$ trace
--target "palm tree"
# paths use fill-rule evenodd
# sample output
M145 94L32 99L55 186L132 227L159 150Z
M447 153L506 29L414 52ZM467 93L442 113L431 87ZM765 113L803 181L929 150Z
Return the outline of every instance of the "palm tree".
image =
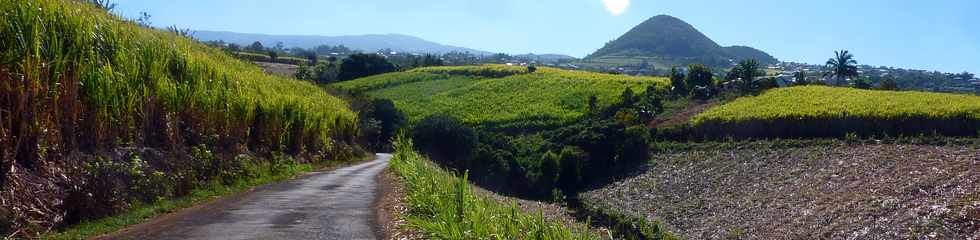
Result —
M847 77L858 77L857 66L857 62L852 55L846 50L842 50L840 51L835 51L835 58L832 58L827 61L826 65L830 70L824 73L824 77L828 76L832 76L836 77L836 85L839 86L842 84Z

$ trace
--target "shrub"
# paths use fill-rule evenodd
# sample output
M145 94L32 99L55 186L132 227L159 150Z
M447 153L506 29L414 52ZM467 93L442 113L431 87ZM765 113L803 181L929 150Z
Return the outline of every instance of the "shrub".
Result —
M577 147L571 146L565 146L560 153L559 161L560 171L557 185L564 193L569 194L576 193L580 189L582 170L581 166L585 165L588 157L582 150Z
M391 63L381 55L375 54L354 54L343 60L340 66L340 70L338 76L338 80L343 81L355 79L367 76L397 71L396 66Z
M558 155L550 151L543 154L539 162L540 166L540 174L536 182L538 186L539 194L549 194L555 189L559 174L560 169L559 162L560 160Z

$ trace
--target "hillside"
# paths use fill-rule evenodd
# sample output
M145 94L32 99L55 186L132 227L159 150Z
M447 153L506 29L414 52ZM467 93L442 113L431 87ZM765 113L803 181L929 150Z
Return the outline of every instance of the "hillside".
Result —
M140 205L189 194L203 186L238 184L251 179L289 173L295 164L346 158L353 155L353 139L356 135L356 115L344 100L328 94L314 84L264 74L259 68L187 38L166 31L144 28L82 1L18 0L0 0L0 83L0 179L0 232L2 236L27 237L87 220L115 215Z
M599 61L613 59L645 59L668 66L692 63L701 63L715 67L725 67L730 66L731 60L736 61L752 58L757 60L764 64L769 64L778 62L775 58L764 52L748 47L737 46L731 47L722 47L699 31L693 26L675 17L664 15L660 15L651 18L635 27L617 39L608 43L585 59Z
M265 46L273 46L281 41L286 48L298 47L303 48L314 48L321 45L328 45L332 46L343 45L354 50L369 52L374 52L381 49L389 49L400 52L427 53L442 54L452 52L468 52L479 55L488 55L492 53L478 50L441 44L433 42L412 36L397 34L381 34L338 36L281 35L253 34L218 31L196 31L193 36L201 41L222 41L246 46L256 41L260 42Z
M553 125L582 115L587 109L587 98L594 94L600 103L611 103L627 86L641 93L649 84L664 88L669 84L665 78L638 77L563 70L551 68L539 68L535 73L528 73L525 67L515 67L499 65L448 67L432 67L368 77L332 85L337 88L364 93L376 97L390 99L414 121L435 113L448 113L472 124L505 124L515 122L531 121L535 124Z
M721 137L732 136L740 138L753 137L841 137L847 134L868 135L912 135L937 133L950 136L976 136L980 131L980 96L937 93L881 91L819 86L807 86L776 89L771 90L759 96L740 98L734 101L708 110L692 119L693 126L700 131L697 135Z

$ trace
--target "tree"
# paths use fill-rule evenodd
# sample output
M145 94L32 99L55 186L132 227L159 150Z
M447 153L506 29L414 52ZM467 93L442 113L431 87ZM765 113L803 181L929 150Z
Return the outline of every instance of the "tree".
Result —
M451 116L443 114L436 114L425 118L418 123L413 132L413 140L420 152L427 154L431 159L446 166L461 170L466 167L470 159L474 157L478 146L478 136L475 130L457 119Z
M265 50L265 48L260 41L256 41L244 49L255 52L261 52Z
M871 88L870 79L864 78L856 78L854 81L854 87L860 89L869 89Z
M879 89L882 90L895 91L899 90L899 86L894 78L889 76L885 78L881 81Z
M338 68L336 64L323 63L319 63L314 67L313 74L313 79L321 83L331 83L337 81L337 79L339 72Z
M355 79L367 76L379 74L396 71L398 69L384 57L376 54L354 54L342 61L338 75L338 80L343 81Z
M527 67L527 72L529 73L533 73L537 71L537 67L533 64L529 64Z
M306 80L312 80L311 75L312 75L307 64L300 64L297 71L294 75L295 79Z
M278 52L276 51L271 50L267 52L272 62L277 62L278 60Z
M712 85L714 76L710 69L706 66L701 64L690 64L688 67L689 72L686 78L686 85L695 96L702 99L709 98L714 87Z
M851 77L858 77L857 62L852 55L846 50L842 50L840 51L835 51L835 57L830 59L826 62L826 66L831 69L824 73L824 77L831 76L836 78L835 85L840 86L844 83L846 78Z
M548 151L542 156L540 168L540 174L537 182L539 187L542 187L538 189L545 191L544 193L549 193L556 187L556 183L558 179L559 175L560 168L559 163L560 159L558 155L550 151Z
M808 80L807 79L807 72L802 70L794 74L795 84L796 85L808 85L810 84Z
M670 73L670 78L671 82L672 92L675 96L686 96L689 92L685 82L685 75L675 67L672 67Z
M741 85L741 91L746 92L750 91L753 87L753 83L754 79L762 74L759 69L759 63L754 59L747 59L739 62L737 66L732 70L735 74L740 79Z
M637 112L637 116L642 123L648 123L653 120L655 116L663 112L664 108L663 107L662 100L658 91L656 87L651 85L652 86L648 86L642 97L638 103L636 103L635 110Z
M560 171L558 175L558 181L557 185L565 194L572 194L577 192L581 186L582 167L587 159L586 155L580 148L573 146L565 146L561 151L559 157L559 164Z
M372 116L370 117L380 121L381 128L379 134L376 139L379 143L386 144L394 138L398 130L404 127L407 123L407 119L404 113L403 113L397 109L392 101L387 99L376 99L372 101Z

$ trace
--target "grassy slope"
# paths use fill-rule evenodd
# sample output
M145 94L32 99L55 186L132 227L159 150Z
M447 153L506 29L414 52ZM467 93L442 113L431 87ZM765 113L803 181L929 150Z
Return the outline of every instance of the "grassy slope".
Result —
M254 108L261 107L285 116L289 112L302 113L312 120L307 122L308 127L317 129L325 138L338 117L352 124L355 116L341 99L329 95L313 84L263 74L260 68L235 59L220 51L164 31L143 28L88 5L70 1L38 0L3 0L0 9L4 13L0 29L3 46L3 67L13 75L25 75L30 82L71 84L72 76L80 77L80 98L83 105L105 112L107 118L116 119L140 111L151 96L175 111L187 109L234 119L254 119ZM48 63L44 67L37 62ZM41 74L49 71L54 74Z
M820 135L820 131L833 133L844 132L854 132L862 134L873 134L883 132L890 134L908 134L937 132L953 135L975 135L980 121L980 97L974 96L938 93L879 91L818 86L773 89L757 97L745 97L709 110L695 117L691 122L696 126L706 126L715 131L727 131L738 132L739 128L753 130L765 135L801 136ZM768 125L767 129L756 129L754 125Z
M58 187L87 182L76 175L64 176L65 169L77 169L72 164L89 166L90 159L69 159L72 153L80 151L87 157L118 148L151 146L163 149L183 149L192 145L203 144L215 149L250 149L257 152L282 151L328 159L339 157L338 138L348 138L355 135L356 116L342 99L329 95L314 84L263 74L259 68L189 39L164 31L145 28L121 19L82 1L36 0L0 0L0 102L0 112L21 114L0 116L0 162L3 208L15 217L9 220L21 234L47 230L60 224L67 208L60 203L67 191ZM153 168L144 169L133 179L144 179L157 171L163 171L170 187L194 172L170 173L174 169L195 169L197 162L180 162L176 165L168 161L150 163ZM132 223L132 216L145 217L147 211L155 213L195 198L196 194L140 208L119 218L105 220ZM258 176L259 183L272 176ZM137 195L141 193L127 193L119 196ZM118 222L107 225L118 227ZM27 188L12 186L37 186Z
M550 68L539 68L535 73L526 73L525 67L512 67L497 65L480 66L423 68L406 72L392 73L364 78L332 85L338 88L367 93L372 96L391 99L415 121L435 113L448 113L458 117L471 124L490 123L502 123L533 118L555 121L566 121L582 115L587 109L587 100L590 95L596 95L600 103L609 103L619 95L627 86L640 93L649 85L655 85L665 89L669 83L665 78L637 77L562 70Z
M406 204L409 208L408 219L410 227L419 229L426 235L434 239L587 239L599 239L599 236L592 235L584 225L574 229L559 223L547 221L544 217L523 212L515 205L497 202L491 198L475 195L465 178L461 178L438 167L414 151L410 141L402 139L396 143L396 152L391 162L392 170L405 180L407 189Z

